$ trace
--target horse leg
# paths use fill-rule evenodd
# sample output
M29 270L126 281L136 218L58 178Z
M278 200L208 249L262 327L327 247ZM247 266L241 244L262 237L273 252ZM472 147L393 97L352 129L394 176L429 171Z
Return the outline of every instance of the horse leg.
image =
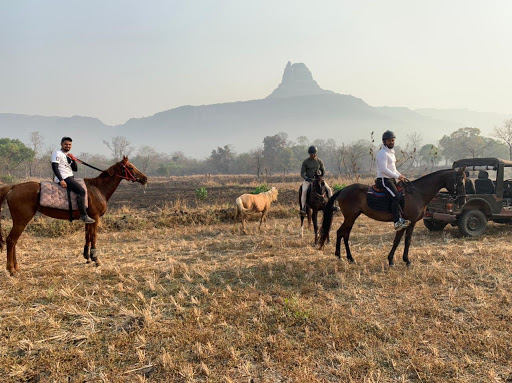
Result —
M10 232L6 240L7 246L7 259L6 268L12 277L15 273L15 272L19 271L19 266L17 262L15 249L18 240L31 218L27 220L25 219L20 222L13 222L13 227Z
M318 212L317 210L313 210L312 217L313 224L314 230L315 240L314 242L316 246L318 242L318 221L317 223Z
M350 233L352 229L354 223L359 214L354 218L350 217L346 217L343 223L337 232L336 255L341 258L340 248L341 242L341 238L343 238L345 247L346 253L347 258L350 263L355 263L351 253L349 245L349 241Z
M241 218L243 233L247 235L246 226L246 216L244 215L243 214Z
M393 267L394 265L394 254L398 246L405 231L406 230L401 230L397 232L396 232L392 247L390 252L388 256L388 262L390 267Z
M260 231L261 229L261 224L262 224L264 220L265 222L265 228L267 225L267 214L268 210L263 210L261 214L260 227Z
M96 245L97 233L97 229L99 222L100 217L98 216L94 216L96 217L92 217L95 221L96 222L86 225L91 227L90 230L90 240L91 244L90 253L90 259L91 261L95 262L96 266L99 266L100 264L96 254Z
M299 217L301 218L301 224L300 237L303 238L304 224L304 218L303 216Z
M406 232L405 243L403 256L403 260L406 264L408 266L412 265L411 264L411 263L408 256L409 248L411 243L413 231L414 230L415 222L411 223L409 227L407 227Z
M90 263L90 256L89 251L92 240L91 226L93 226L89 224L83 226L85 226L85 243L83 252L83 256L86 260L86 263Z

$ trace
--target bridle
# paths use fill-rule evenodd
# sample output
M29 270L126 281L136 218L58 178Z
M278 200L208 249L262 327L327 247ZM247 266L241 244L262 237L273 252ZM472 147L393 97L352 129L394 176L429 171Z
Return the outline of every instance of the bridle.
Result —
M322 180L318 178L315 178L311 185L311 190L314 194L317 197L315 198L326 200L327 196L326 197L327 192L325 188L322 185ZM318 184L319 187L321 191L325 191L324 192L323 194L319 194L315 189L315 183Z
M139 180L130 170L126 164L122 161L121 160L121 164L122 170L121 175L117 174L115 175L123 179L125 179L129 181L136 182Z

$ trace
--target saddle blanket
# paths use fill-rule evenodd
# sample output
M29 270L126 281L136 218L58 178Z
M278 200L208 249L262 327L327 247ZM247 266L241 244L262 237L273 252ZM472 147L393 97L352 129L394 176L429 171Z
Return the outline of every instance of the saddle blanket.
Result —
M376 211L380 211L391 212L391 204L392 200L385 192L378 189L374 186L369 186L367 194L367 204L369 208ZM400 204L403 210L405 201L403 193L400 200Z
M40 184L40 205L46 207L64 210L69 210L69 207L67 193L67 189L62 187L58 184L54 182L50 181L42 181ZM78 210L77 199L77 195L73 192L71 192L72 206L72 210ZM84 189L86 191L85 200L85 207L88 207L87 189L83 179L75 179Z

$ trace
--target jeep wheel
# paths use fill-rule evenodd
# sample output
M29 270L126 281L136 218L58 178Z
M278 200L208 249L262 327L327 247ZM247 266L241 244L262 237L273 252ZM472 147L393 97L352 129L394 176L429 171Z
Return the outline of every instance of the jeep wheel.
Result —
M442 231L445 227L447 224L447 223L439 221L435 221L428 219L424 219L423 221L426 228L430 231Z
M461 215L458 220L458 227L459 231L463 236L467 236L474 237L482 235L485 231L487 226L487 219L485 215L482 211L478 210L465 210Z

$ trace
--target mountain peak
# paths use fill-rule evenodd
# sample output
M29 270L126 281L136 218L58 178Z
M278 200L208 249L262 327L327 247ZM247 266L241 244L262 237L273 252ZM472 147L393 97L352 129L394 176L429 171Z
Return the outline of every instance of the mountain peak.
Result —
M282 81L279 85L267 98L286 98L300 96L326 94L335 94L331 91L322 89L314 80L312 74L304 63L292 63L288 61L283 74Z

